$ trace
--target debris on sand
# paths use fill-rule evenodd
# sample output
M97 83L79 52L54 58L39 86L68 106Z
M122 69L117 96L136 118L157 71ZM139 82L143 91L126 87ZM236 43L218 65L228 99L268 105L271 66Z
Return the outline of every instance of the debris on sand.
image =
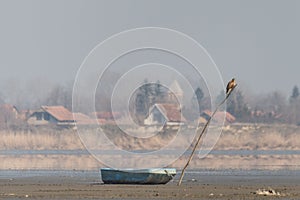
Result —
M277 193L274 189L268 188L270 189L259 189L254 193L258 195L271 196L281 196L281 195L278 191Z

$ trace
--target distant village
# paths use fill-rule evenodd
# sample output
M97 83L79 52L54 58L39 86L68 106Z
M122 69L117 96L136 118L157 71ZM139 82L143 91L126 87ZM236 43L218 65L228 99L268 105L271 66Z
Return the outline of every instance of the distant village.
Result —
M133 118L137 124L144 126L157 126L165 124L171 126L175 126L187 124L194 122L205 124L212 114L212 111L208 105L208 101L204 96L203 92L199 87L195 91L195 96L191 103L198 105L190 108L183 108L178 104L178 99L182 98L184 94L178 82L174 80L169 89L163 88L158 84L146 84L141 87L135 95L132 110L134 114ZM20 110L14 105L5 103L0 105L0 129L8 129L32 126L40 127L73 128L77 125L111 125L115 124L115 120L119 120L123 123L129 123L127 119L122 120L124 117L122 111L117 112L105 111L96 111L88 113L77 112L73 112L62 105L42 105L36 109L30 109ZM227 112L220 111L214 116L213 121L227 124L231 124L236 122L259 123L287 123L291 122L300 125L299 102L298 98L299 94L298 88L295 87L290 98L290 107L295 108L289 112L275 105L272 109L267 111L259 108L249 108L245 102L242 92L237 90L227 102Z

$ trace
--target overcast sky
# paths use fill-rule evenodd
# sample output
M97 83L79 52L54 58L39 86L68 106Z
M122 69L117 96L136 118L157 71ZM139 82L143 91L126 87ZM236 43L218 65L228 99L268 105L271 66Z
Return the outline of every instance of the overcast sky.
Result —
M83 60L92 49L102 41L112 35L125 30L139 27L152 26L163 27L177 30L192 37L205 47L219 68L224 80L228 81L232 77L236 77L239 82L248 89L255 92L265 92L280 90L289 95L294 85L300 86L300 1L283 1L266 0L248 1L184 1L164 0L156 1L152 0L146 1L139 0L133 1L124 0L116 1L100 1L72 0L68 1L56 0L35 1L31 0L0 0L0 21L1 27L0 36L0 84L10 79L28 80L37 79L44 79L61 83L74 79L77 71Z

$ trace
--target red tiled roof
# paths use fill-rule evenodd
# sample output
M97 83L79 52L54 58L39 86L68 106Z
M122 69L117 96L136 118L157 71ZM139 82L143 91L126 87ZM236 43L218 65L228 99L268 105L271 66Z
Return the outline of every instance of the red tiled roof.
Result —
M90 124L97 124L97 121L92 119L86 115L82 113L73 113L74 119L75 119L77 124L87 124L85 125Z
M182 116L180 107L175 104L156 104L153 106L156 106L162 113L167 119L170 122L184 122L187 120Z
M213 118L213 120L220 122L224 120L224 113L220 111L218 112L216 112ZM230 123L234 122L236 119L235 117L228 112L225 112L225 120ZM205 114L210 117L212 116L212 112L210 110L206 110L202 112L204 113L200 115L202 115Z
M117 123L113 120L99 119L97 119L98 124L101 125L107 124L114 125Z
M53 116L55 118L59 121L74 121L73 116L73 115L69 110L62 106L42 106L41 108L46 112Z

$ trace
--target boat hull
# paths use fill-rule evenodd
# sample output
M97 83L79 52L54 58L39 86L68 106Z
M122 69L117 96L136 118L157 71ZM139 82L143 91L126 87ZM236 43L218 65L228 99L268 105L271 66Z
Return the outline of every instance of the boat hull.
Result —
M103 168L101 169L101 173L102 181L106 184L165 184L171 180L176 174L176 169L172 168L165 168L143 169L138 170L132 169L119 169Z

